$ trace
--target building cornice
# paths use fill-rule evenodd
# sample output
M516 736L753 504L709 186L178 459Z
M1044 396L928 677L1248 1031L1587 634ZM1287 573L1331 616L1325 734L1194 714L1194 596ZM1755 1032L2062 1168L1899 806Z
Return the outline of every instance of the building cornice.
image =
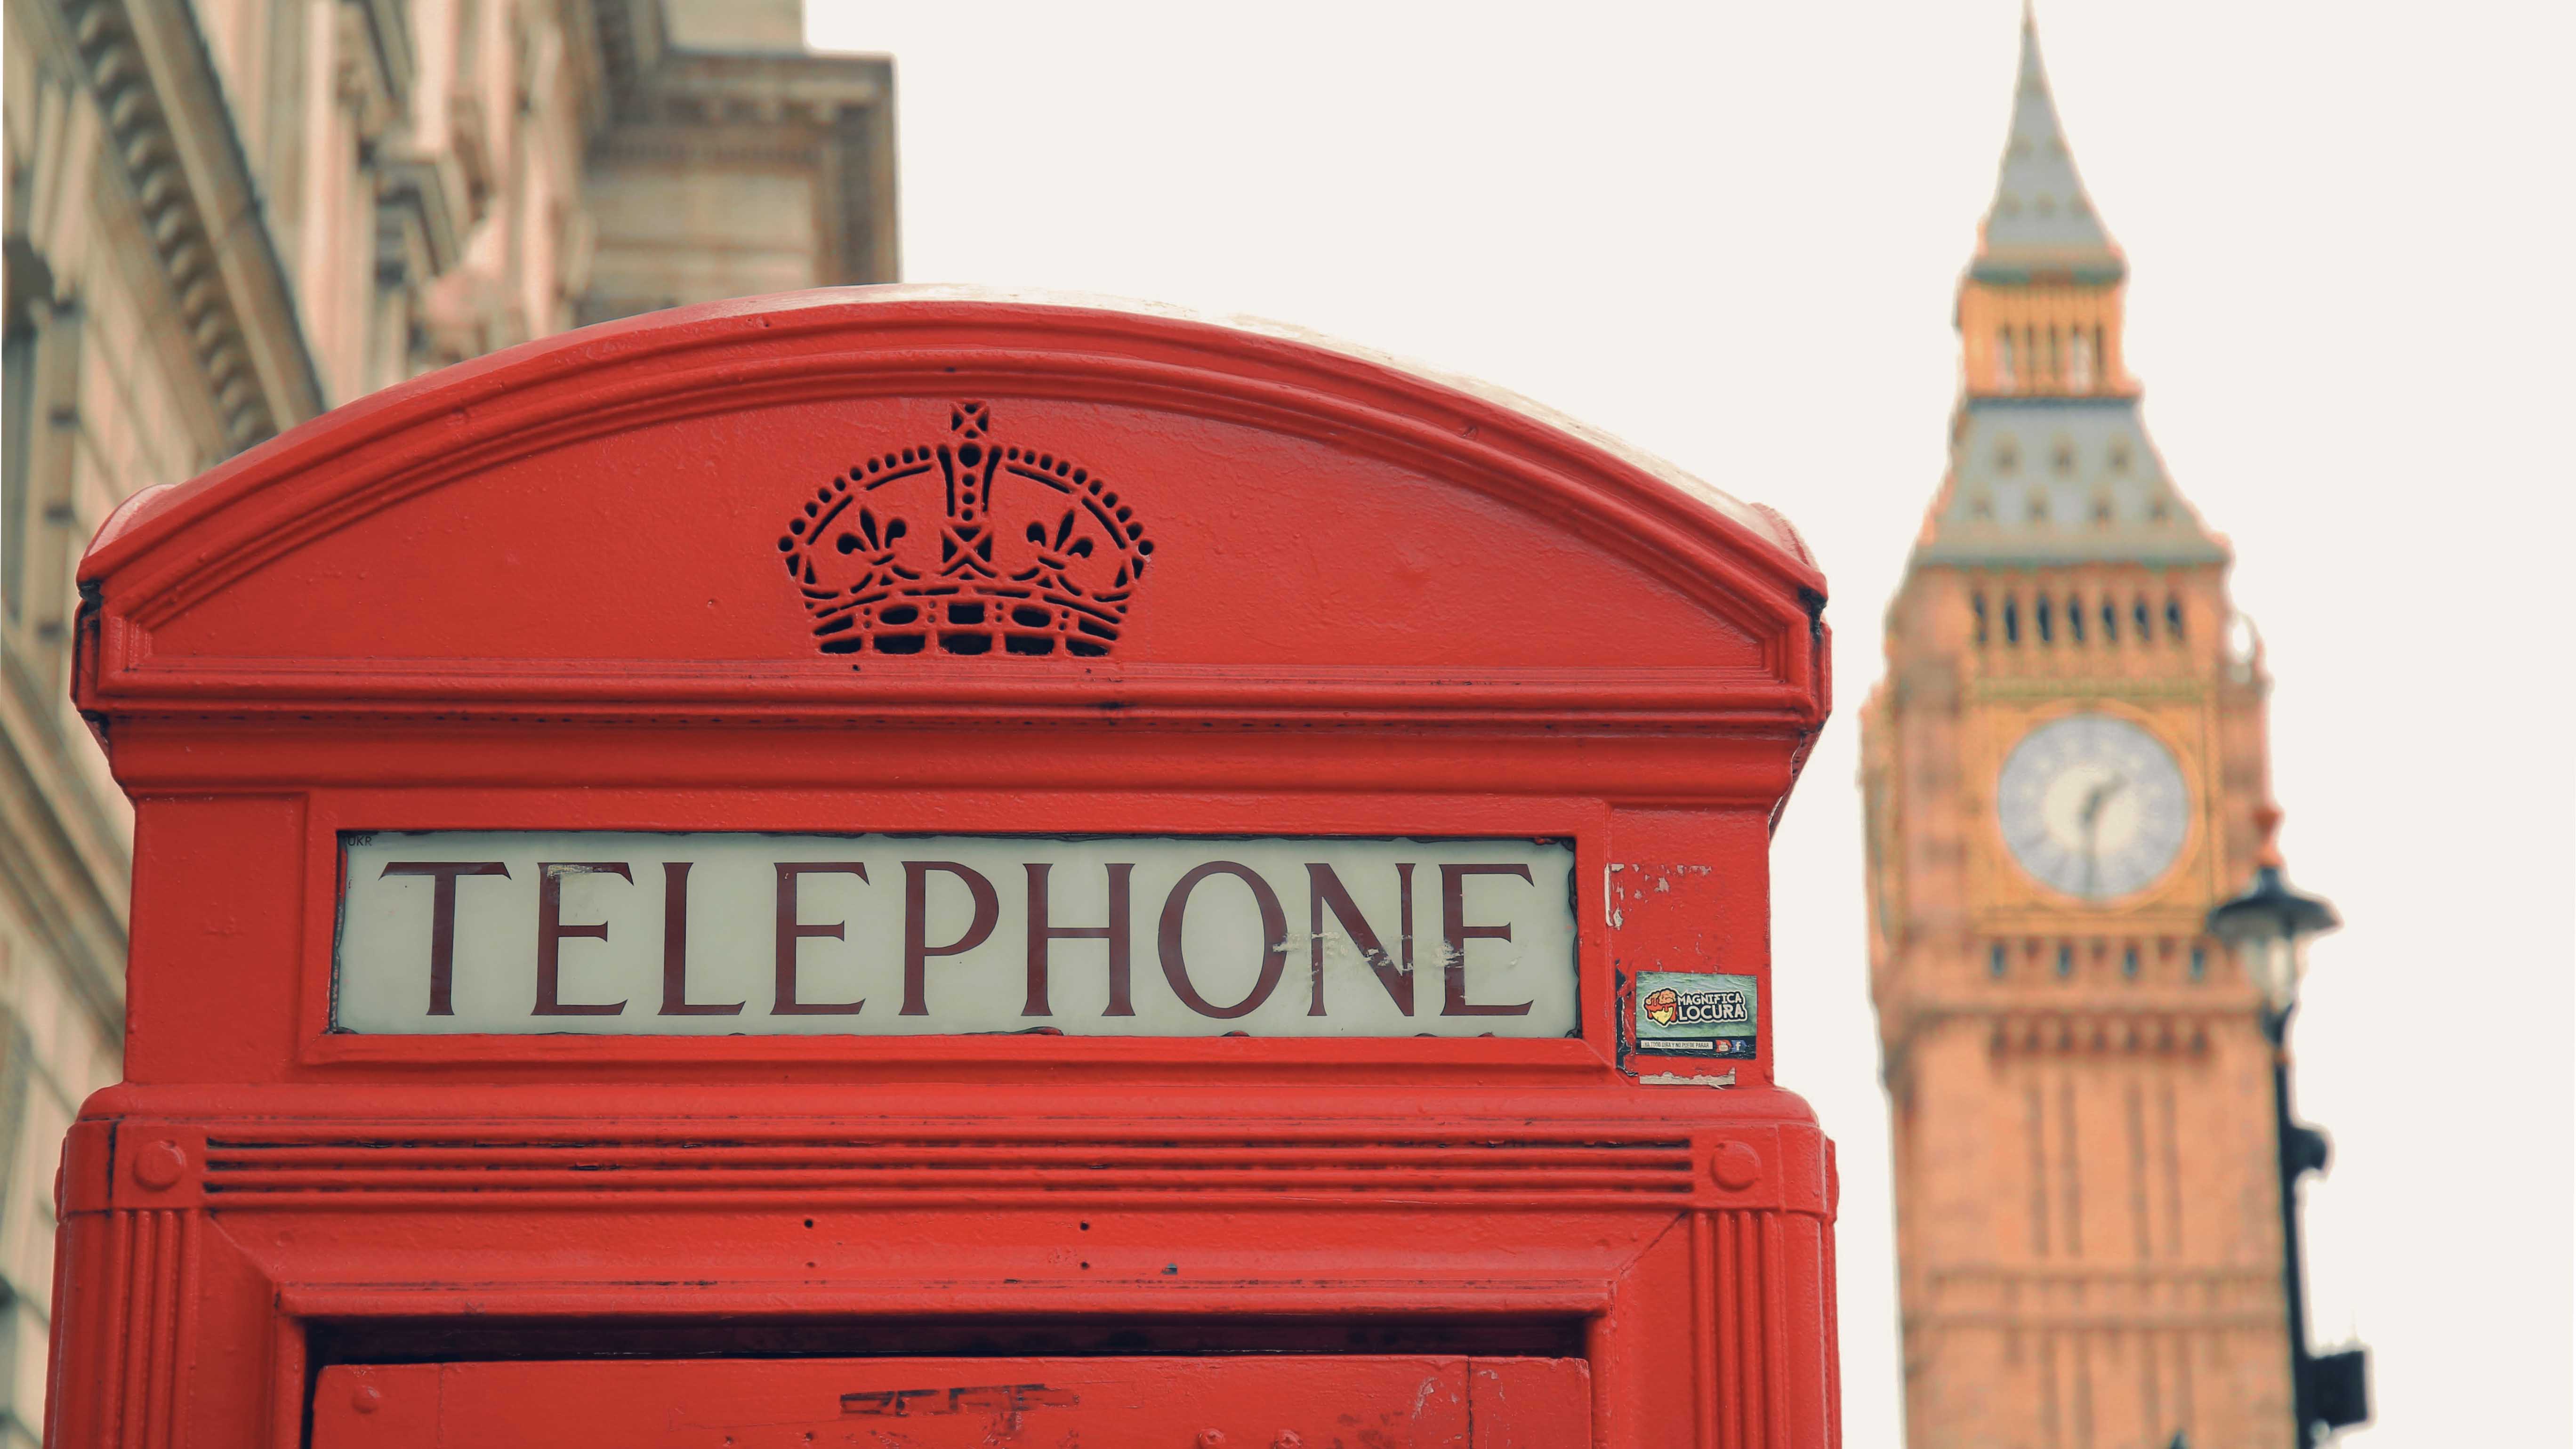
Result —
M128 181L191 348L223 421L227 447L238 451L322 411L324 391L300 325L290 282L265 222L248 162L194 12L186 0L66 0L66 19L96 98L118 168Z
M660 0L577 0L586 5L592 44L585 52L599 66L604 97L591 130L592 161L812 166L821 172L824 227L815 280L827 284L887 283L900 277L892 59L879 55L693 49L673 43Z

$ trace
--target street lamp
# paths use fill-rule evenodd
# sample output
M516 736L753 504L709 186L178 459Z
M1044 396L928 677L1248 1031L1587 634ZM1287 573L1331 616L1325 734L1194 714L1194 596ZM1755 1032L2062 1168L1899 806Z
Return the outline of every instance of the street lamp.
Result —
M2309 1349L2297 1191L2304 1174L2324 1171L2330 1150L2325 1135L2293 1118L2286 1038L2304 968L2306 942L2341 924L2329 902L2291 889L2269 836L2279 817L2267 809L2260 819L2267 837L2253 885L2243 894L2218 905L2207 914L2207 930L2227 945L2262 998L2262 1031L2271 1048L2293 1406L2298 1449L2308 1449L2341 1429L2368 1421L2367 1349L2356 1347L2319 1357Z

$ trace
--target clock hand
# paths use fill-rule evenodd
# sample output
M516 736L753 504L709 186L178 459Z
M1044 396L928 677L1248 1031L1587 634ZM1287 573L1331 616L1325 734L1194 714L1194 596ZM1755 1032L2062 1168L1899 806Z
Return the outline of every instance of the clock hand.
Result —
M2094 826L2103 805L2126 786L2126 780L2116 776L2093 787L2088 793L2078 815L2089 833Z
M2085 881L2086 893L2090 894L2098 882L2098 834L2101 811L2108 801L2127 788L2127 780L2116 776L2093 787L2088 793L2079 811L2084 840Z

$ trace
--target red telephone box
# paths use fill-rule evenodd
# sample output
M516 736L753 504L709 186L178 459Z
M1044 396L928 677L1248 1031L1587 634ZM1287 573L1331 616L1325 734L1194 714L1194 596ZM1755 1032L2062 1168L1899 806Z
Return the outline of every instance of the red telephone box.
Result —
M807 294L666 312L529 345L369 397L112 517L88 554L77 691L138 811L126 1082L91 1099L64 1152L50 1434L57 1445L958 1444L1820 1446L1836 1443L1831 1150L1802 1101L1773 1082L1768 833L1827 709L1821 578L1787 524L1517 404L1301 339L1149 313L893 290Z

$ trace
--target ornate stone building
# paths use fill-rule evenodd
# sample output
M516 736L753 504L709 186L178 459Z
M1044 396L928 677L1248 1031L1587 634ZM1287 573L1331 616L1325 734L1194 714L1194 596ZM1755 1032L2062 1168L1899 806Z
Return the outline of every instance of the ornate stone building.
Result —
M333 405L453 360L588 322L690 301L832 283L896 279L892 66L886 58L804 54L800 0L5 0L5 394L0 403L0 1162L0 1443L34 1443L42 1418L56 1142L78 1100L119 1076L130 819L64 692L76 610L71 569L100 519L135 490L177 481Z
M2122 364L2123 261L2079 184L2028 24L1999 187L1957 299L1965 363L1948 469L1886 620L1887 676L1862 711L1873 986L1892 1110L1909 1442L1921 1449L2162 1449L2182 1430L2196 1449L2277 1449L2291 1440L2268 1060L2253 992L2202 931L2205 912L2251 877L2268 795L2263 671L2225 588L2230 554L2177 491L2140 424L2139 389Z

